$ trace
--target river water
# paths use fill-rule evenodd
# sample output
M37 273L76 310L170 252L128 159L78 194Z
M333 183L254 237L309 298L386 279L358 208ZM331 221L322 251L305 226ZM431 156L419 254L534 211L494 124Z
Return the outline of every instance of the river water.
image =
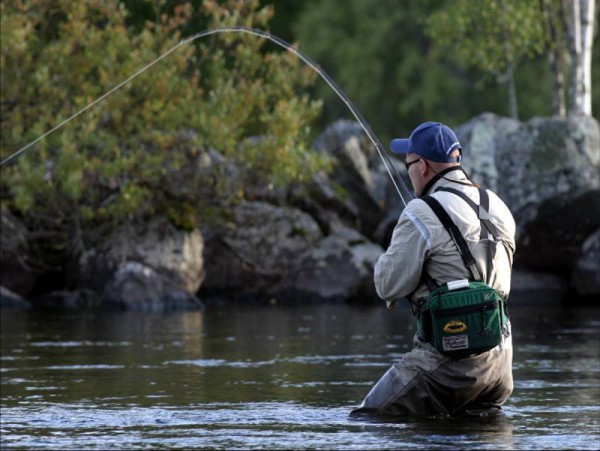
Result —
M435 418L409 419L390 424L348 420L348 415L395 359L410 348L414 326L408 310L402 307L391 312L380 306L317 305L288 307L256 306L208 307L205 311L167 314L112 313L1 312L1 445L3 449L135 449L194 448L227 449L413 449L600 449L600 310L512 306L511 314L515 349L514 364L515 389L501 416L475 420Z

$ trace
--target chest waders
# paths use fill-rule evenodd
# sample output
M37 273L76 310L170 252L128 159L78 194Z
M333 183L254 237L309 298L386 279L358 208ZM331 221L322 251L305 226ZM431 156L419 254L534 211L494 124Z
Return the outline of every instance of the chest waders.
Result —
M428 298L422 301L417 312L417 335L423 340L432 344L440 353L456 358L460 358L488 351L501 343L503 334L508 334L508 317L504 298L492 288L486 284L483 275L458 228L445 210L435 198L429 196L422 198L436 215L453 240L470 275L469 279L452 281L437 287L429 275L425 275L426 282L432 289ZM457 195L467 202L476 212L481 223L481 240L488 239L498 242L500 238L496 226L489 220L489 196L485 190L479 188L481 204L477 205L463 193L451 188L441 188L437 191L445 191ZM487 273L490 273L495 247L487 247Z

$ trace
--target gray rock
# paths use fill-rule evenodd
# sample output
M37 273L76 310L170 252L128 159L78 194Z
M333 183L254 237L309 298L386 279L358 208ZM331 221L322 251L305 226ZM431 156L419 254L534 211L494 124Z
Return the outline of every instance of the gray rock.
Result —
M511 291L508 301L509 313L511 306L530 305L557 305L564 301L568 290L568 283L562 278L550 273L532 271L516 269L512 272Z
M249 202L235 207L233 212L235 225L224 237L224 241L230 248L235 249L237 255L245 262L260 272L269 275L280 274L287 271L300 253L322 236L320 229L314 220L308 215L294 208L274 206L263 202Z
M13 292L4 286L0 286L0 309L27 309L31 308L31 303L19 295Z
M222 192L231 192L240 174L239 169L221 153L215 149L198 146L196 142L203 141L197 138L197 133L193 130L186 130L173 145L175 151L169 153L175 156L167 159L163 166L164 173L160 181L174 197L192 199L199 197L209 199L215 197L217 191ZM148 149L150 153L159 149ZM181 183L181 180L186 180L186 183Z
M206 241L205 257L207 262L206 277L200 294L209 296L226 293L251 295L264 293L267 288L285 277L301 255L321 239L323 235L316 221L309 215L295 208L274 206L264 202L248 202L234 207L231 221L224 226L218 227L208 227L203 230Z
M336 184L325 173L319 172L312 176L313 185L312 189L308 195L305 193L293 193L294 199L294 204L309 212L320 225L322 229L328 231L329 227L329 222L335 219L351 225L356 225L360 223L360 212L357 205L349 196L340 194L340 190L336 188Z
M572 117L570 118L535 118L526 123L522 130L508 136L498 160L504 183L500 186L499 193L512 209L519 224L523 224L537 216L537 207L547 200L566 193L578 193L600 188L599 166L600 144L600 133L598 123L594 118Z
M455 132L463 148L464 159L462 165L472 178L486 187L496 192L498 188L499 169L496 161L502 148L502 141L504 137L517 131L522 127L521 122L513 119L501 117L491 113L485 113L456 128Z
M368 241L365 237L352 229L344 228L324 238L314 247L306 251L300 258L288 276L279 284L270 291L270 296L280 302L370 302L376 297L373 281L373 266L383 251L381 247Z
M170 279L179 287L191 294L196 293L202 282L204 271L203 249L205 244L200 230L185 231L177 229L166 219L158 218L143 226L124 226L113 233L101 246L84 251L77 262L79 270L74 284L79 288L91 289L101 293L108 282L123 265L132 262L137 262Z
M464 148L465 159L463 164L475 181L493 189L507 204L513 213L517 224L517 251L515 255L515 266L536 271L551 272L569 281L576 265L584 240L600 227L600 127L596 119L586 116L535 118L523 123L489 114L484 114L457 128L457 134Z
M564 193L592 190L600 188L600 127L595 118L588 116L576 116L564 118L534 118L524 123L486 113L457 128L457 134L464 149L465 158L463 164L465 168L471 171L474 180L496 191L512 210L519 224L526 222L536 216L536 207L546 200Z
M106 286L103 295L105 305L122 310L152 312L178 310L195 310L200 309L204 306L199 299L174 282L173 279L159 273L152 268L137 262L127 262L121 266Z
M594 190L581 193L566 193L546 200L537 207L537 216L522 226L515 256L515 265L539 271L554 272L569 280L578 260L584 241L600 227L600 190Z
M571 283L576 293L583 298L590 298L595 297L596 301L600 298L600 229L599 229L586 239L581 248L581 253L578 259L572 276Z
M382 211L381 205L384 193L381 192L381 184L375 180L375 176L380 175L380 161L375 157L377 152L358 122L344 120L333 122L315 141L315 147L318 151L329 154L334 161L332 178L347 195L346 199L352 203L357 214L357 222L351 225L357 227L362 233L367 235L372 233L381 219Z

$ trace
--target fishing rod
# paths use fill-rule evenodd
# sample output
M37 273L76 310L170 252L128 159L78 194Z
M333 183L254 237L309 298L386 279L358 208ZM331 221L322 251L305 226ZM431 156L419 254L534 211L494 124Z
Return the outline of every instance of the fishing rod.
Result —
M333 90L349 109L375 147L401 200L405 206L413 197L412 192L408 189L399 172L370 126L359 111L333 79L316 63L284 40L270 33L252 28L240 26L230 26L205 30L181 41L176 45L140 69L132 75L42 135L1 161L0 166L4 165L24 152L29 148L103 100L166 57L181 47L201 38L218 33L244 33L267 39L294 54L313 69Z

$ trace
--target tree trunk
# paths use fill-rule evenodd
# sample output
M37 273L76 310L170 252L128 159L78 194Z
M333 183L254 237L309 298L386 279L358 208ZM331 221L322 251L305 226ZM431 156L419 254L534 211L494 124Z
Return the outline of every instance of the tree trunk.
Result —
M518 103L517 96L514 73L515 71L515 67L511 52L510 37L508 30L506 15L506 8L505 1L501 0L501 16L503 32L503 47L506 63L506 70L505 74L508 91L509 111L510 117L514 119L518 119Z
M580 0L563 0L564 18L565 22L564 25L566 32L570 58L569 67L568 87L567 91L568 97L567 105L569 114L574 115L583 114L581 96L582 95L583 81L581 39L581 25Z
M549 61L552 73L552 110L554 116L566 117L566 110L564 90L564 59L558 50L551 50L549 54Z
M595 0L581 0L580 4L581 8L581 64L582 76L581 97L578 99L581 103L579 108L583 114L592 115L592 86L591 71L592 53L595 7Z
M514 75L515 69L514 64L510 62L506 69L506 74L508 91L509 113L511 118L518 120L519 116L518 105L518 101Z
M564 117L566 112L564 89L565 51L564 40L560 38L557 31L556 14L553 10L551 0L540 0L540 7L544 21L544 26L546 33L546 46L548 50L548 55L552 76L552 109L553 115Z

